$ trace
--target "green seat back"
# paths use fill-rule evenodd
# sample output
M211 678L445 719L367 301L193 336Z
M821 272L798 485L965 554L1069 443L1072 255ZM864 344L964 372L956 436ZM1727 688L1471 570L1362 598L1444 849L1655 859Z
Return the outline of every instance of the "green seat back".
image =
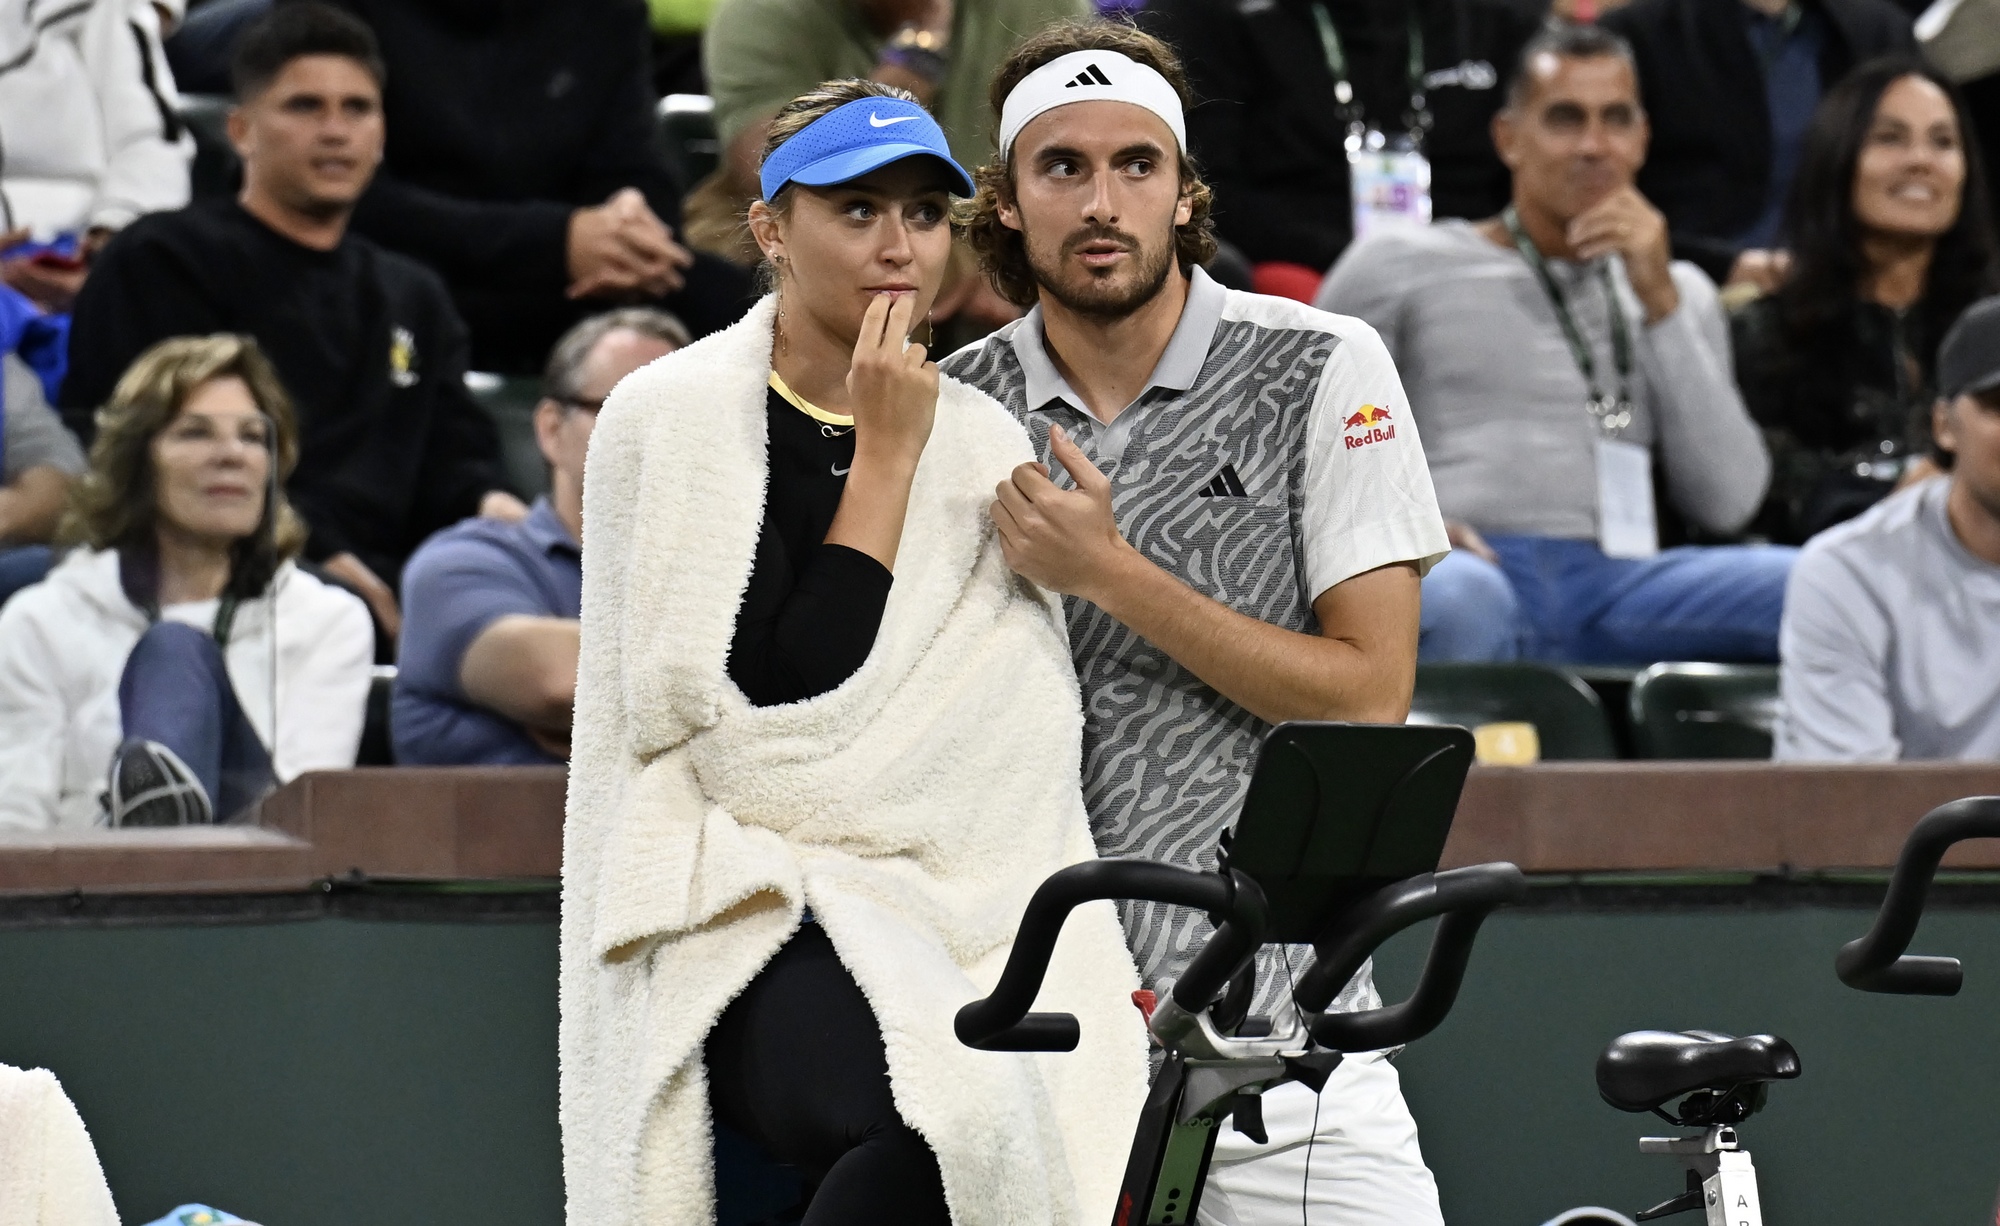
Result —
M534 433L533 414L540 397L540 380L530 377L504 376L485 372L468 372L465 384L493 421L500 436L504 474L510 489L528 501L549 491L547 464L540 452Z
M1778 700L1778 669L1772 665L1662 663L1645 670L1634 682L1629 704L1638 756L1653 759L1767 759L1771 755Z
M1457 724L1472 728L1495 722L1526 722L1535 726L1543 760L1618 758L1616 743L1602 704L1590 687L1573 673L1546 665L1521 663L1513 664L1431 664L1418 666L1410 723Z

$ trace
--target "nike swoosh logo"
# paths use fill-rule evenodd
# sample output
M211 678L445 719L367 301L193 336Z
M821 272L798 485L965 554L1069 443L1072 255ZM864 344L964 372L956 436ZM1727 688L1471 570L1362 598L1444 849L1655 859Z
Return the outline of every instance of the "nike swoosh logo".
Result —
M831 468L832 475L839 476L844 476L851 472L852 465L850 464L847 468L834 467Z
M880 128L903 122L912 121L918 117L906 115L883 119L871 111L869 122L872 127Z

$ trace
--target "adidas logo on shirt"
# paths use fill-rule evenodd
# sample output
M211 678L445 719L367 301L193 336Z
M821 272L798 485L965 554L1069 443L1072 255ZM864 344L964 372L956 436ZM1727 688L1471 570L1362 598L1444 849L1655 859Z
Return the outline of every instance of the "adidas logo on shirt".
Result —
M1198 490L1198 496L1205 498L1248 497L1247 492L1232 464L1225 464L1219 473L1208 483Z
M1075 78L1066 84L1065 88L1073 88L1079 86L1110 85L1111 83L1094 62Z

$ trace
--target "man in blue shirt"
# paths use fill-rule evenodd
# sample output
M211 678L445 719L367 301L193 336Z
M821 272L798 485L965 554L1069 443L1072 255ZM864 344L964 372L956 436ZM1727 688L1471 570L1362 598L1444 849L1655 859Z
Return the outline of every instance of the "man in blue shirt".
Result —
M562 337L551 352L535 417L537 441L550 466L550 491L520 524L471 519L433 535L412 557L403 574L405 616L391 718L396 756L402 764L543 764L568 760L578 649L583 468L590 435L603 400L625 375L689 342L687 332L674 317L650 308L627 308L585 319Z

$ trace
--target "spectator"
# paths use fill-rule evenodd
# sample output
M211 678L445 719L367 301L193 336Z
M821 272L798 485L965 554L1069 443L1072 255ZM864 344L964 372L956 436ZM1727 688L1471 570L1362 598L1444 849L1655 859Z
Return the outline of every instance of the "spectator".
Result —
M1933 429L1949 473L1898 492L1863 515L1812 540L1801 554L1790 585L1783 627L1782 705L1774 756L1793 760L2000 759L2000 554L2000 298L1988 298L1971 307L1943 341L1938 362L1939 398L1933 410Z
M1350 162L1379 143L1376 159L1412 135L1427 162L1428 190L1418 194L1436 217L1484 217L1496 212L1508 199L1508 174L1494 154L1487 128L1502 99L1503 77L1536 27L1533 17L1507 0L1285 0L1256 4L1209 0L1157 0L1141 13L1141 24L1176 46L1200 101L1187 115L1192 151L1216 195L1216 231L1255 264L1286 262L1324 272L1351 241L1355 217Z
M1368 320L1380 330L1401 372L1457 550L1426 577L1424 658L1506 659L1517 655L1582 663L1773 658L1790 549L1740 547L1659 549L1652 474L1663 472L1670 505L1701 530L1722 535L1739 529L1757 509L1770 469L1763 445L1730 379L1727 325L1713 284L1692 264L1670 262L1665 221L1632 184L1646 153L1647 125L1627 47L1596 27L1564 25L1532 39L1492 132L1512 174L1512 204L1497 218L1386 232L1354 245L1329 274L1317 305Z
M86 276L89 262L109 236L143 214L182 207L188 200L193 141L176 115L177 94L160 45L161 14L141 0L94 0L38 7L34 0L0 0L0 149L0 279L53 312L67 312Z
M308 770L350 766L358 749L370 672L371 633L365 607L354 597L293 565L305 531L278 488L299 450L293 413L270 365L249 338L221 335L168 340L148 350L117 384L63 531L79 546L48 577L0 609L0 827L27 828L176 824L234 818L273 784Z
M402 637L392 723L398 762L416 764L533 764L567 760L578 651L584 459L600 405L625 375L690 342L688 332L675 318L651 308L626 308L584 320L557 341L534 416L537 440L550 468L550 491L520 524L474 519L445 530L420 547L404 573L406 628Z
M748 304L749 274L716 256L696 258L675 239L680 191L656 142L646 14L640 0L527 0L489 5L450 0L337 0L375 29L389 70L385 101L389 130L386 162L354 214L356 231L433 267L444 277L471 331L474 368L520 374L538 370L559 334L584 317L619 302L657 301L674 310L698 336L731 323Z
M136 222L107 249L77 305L61 402L73 430L88 438L93 411L136 355L167 336L231 329L256 336L299 405L304 421L300 460L288 491L311 527L304 556L363 595L387 637L401 627L395 589L406 556L429 534L475 512L518 518L527 508L500 487L497 432L464 387L467 335L443 285L430 270L347 232L350 213L382 157L381 66L371 33L352 17L321 5L279 6L252 26L237 47L238 108L230 116L231 139L244 161L244 186L238 199L206 201Z
M1902 483L1935 472L1927 459L1937 341L1968 303L1999 288L2000 272L1978 156L1966 142L1965 114L1942 75L1913 59L1893 58L1865 64L1828 95L1808 138L1788 210L1791 269L1781 289L1738 310L1734 318L1737 380L1773 451L1774 477L1758 529L1775 540L1797 543L1868 508Z
M758 196L758 164L772 116L788 101L833 78L870 78L906 89L937 118L959 163L972 167L992 156L994 131L987 87L1000 63L1024 38L1055 20L1092 15L1091 0L723 0L712 19L704 43L704 67L715 101L715 119L724 151L723 166L689 197L691 237L702 248L727 253L748 266L761 258L741 221L750 202ZM969 341L1019 314L979 276L969 249L960 244L930 317L941 322L963 315L971 330L954 332L949 341ZM933 349L948 352L943 340Z
M19 589L42 579L52 563L47 545L57 525L73 479L86 469L84 455L45 400L41 382L22 360L10 353L0 358L0 605Z
M1637 185L1668 216L1675 256L1695 262L1715 280L1772 288L1782 272L1782 259L1769 250L1779 241L1783 207L1818 102L1853 66L1881 54L1914 51L1910 17L1887 0L1638 0L1603 17L1604 26L1631 41L1647 113L1655 124L1652 155Z

